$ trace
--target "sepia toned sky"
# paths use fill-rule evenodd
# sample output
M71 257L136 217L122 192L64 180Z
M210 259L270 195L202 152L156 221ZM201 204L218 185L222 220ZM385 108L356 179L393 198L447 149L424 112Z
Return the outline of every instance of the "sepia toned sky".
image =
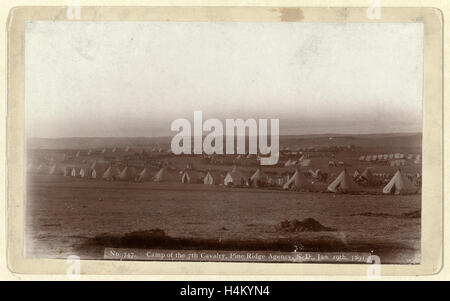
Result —
M26 130L29 137L144 137L174 135L170 130L171 121L178 118L193 119L193 110L203 110L203 118L279 118L281 134L421 132L422 128L423 23L400 24L352 23L345 24L319 23L245 23L75 22L34 21L27 23L25 39L25 80Z

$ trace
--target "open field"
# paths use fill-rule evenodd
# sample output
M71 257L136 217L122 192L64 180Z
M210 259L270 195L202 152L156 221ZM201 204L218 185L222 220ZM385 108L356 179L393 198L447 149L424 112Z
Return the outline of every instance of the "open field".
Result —
M63 258L75 253L86 258L98 258L103 255L94 246L80 250L76 249L89 238L106 234L122 234L140 230L161 229L169 236L178 238L252 241L256 240L267 241L283 239L291 242L292 246L302 244L314 248L315 242L322 244L321 251L353 250L366 251L374 250L376 254L382 253L381 261L417 261L420 248L420 219L400 218L395 216L420 209L420 196L338 195L327 193L312 193L259 191L255 189L240 189L203 185L164 184L150 183L146 184L93 181L54 176L45 176L38 178L30 177L28 185L28 213L27 225L29 241L27 252L30 256ZM324 232L280 233L275 226L282 220L313 218L328 227L336 228L335 232ZM387 214L392 216L363 216L357 215L366 212Z

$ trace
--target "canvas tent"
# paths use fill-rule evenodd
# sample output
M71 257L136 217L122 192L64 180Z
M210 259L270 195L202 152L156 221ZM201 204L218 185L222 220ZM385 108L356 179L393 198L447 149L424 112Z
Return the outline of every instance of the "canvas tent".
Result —
M283 186L283 189L287 190L288 189L293 189L298 190L307 188L308 184L305 177L304 176L300 171L298 168L295 172Z
M71 176L71 168L67 166L68 167L65 167L63 175L66 176Z
M88 169L86 169L83 167L81 168L79 173L80 177L87 177L89 176L87 170Z
M49 173L51 175L61 175L62 173L61 169L59 168L58 168L57 164L55 164L50 168Z
M77 174L77 170L74 166L71 171L71 177L76 177L78 173Z
M351 177L347 172L345 168L337 177L328 187L328 191L335 192L341 192L343 193L359 191L358 190L357 184L354 183L352 178Z
M207 185L214 185L219 183L220 179L220 178L219 174L216 174L212 172L207 172L207 173L203 179L203 183Z
M267 177L261 169L262 168L258 168L255 172L250 178L250 185L253 187L259 187L264 185L268 182Z
M355 171L353 175L353 178L358 178L360 175L360 173L358 169L356 170Z
M118 177L119 180L124 181L134 181L136 177L136 171L134 167L132 167L126 166L120 173Z
M110 166L109 167L103 174L102 177L105 180L111 181L116 179L119 173L116 167Z
M163 168L165 167L161 168L153 178L153 181L156 182L160 182L164 180L165 176L165 168Z
M145 166L144 169L141 171L137 177L136 181L139 182L149 181L151 179L150 174L148 171L148 170Z
M190 184L191 182L191 178L188 172L185 170L182 174L181 182L185 184Z
M389 182L383 189L383 193L388 194L412 194L416 193L418 189L414 186L412 182L398 170Z
M245 184L245 179L243 175L240 171L238 171L236 167L233 167L232 171L228 172L225 177L224 180L224 185L228 186L230 185L237 186L241 186Z

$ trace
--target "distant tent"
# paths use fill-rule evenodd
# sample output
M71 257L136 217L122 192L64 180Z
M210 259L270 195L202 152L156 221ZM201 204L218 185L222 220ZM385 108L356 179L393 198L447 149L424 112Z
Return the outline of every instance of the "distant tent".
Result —
M115 146L112 150L113 153L116 152L117 148Z
M71 168L69 167L65 167L63 175L66 176L71 176Z
M305 178L298 169L297 169L291 178L283 185L283 189L287 190L288 189L293 189L298 190L302 189L307 188L307 182Z
M393 159L394 158L394 154L389 154L389 159Z
M92 151L93 150L89 149L87 154L88 156L92 154Z
M410 180L401 173L399 169L397 171L393 177L390 181L383 189L383 193L388 194L397 194L395 195L404 194L413 194L417 192L417 189Z
M345 168L332 183L328 186L328 190L332 192L343 192L343 193L359 191L357 186L353 181L351 177L350 177L347 172Z
M109 167L104 173L102 176L103 179L108 181L115 180L117 178L118 172L117 168L110 166Z
M81 156L80 155L80 151L77 151L76 156L77 157Z
M55 164L50 168L49 173L51 175L58 175L62 174L61 170L58 168L56 164Z
M361 175L362 178L367 181L367 184L371 185L375 184L376 180L375 177L372 172L372 168L370 167L369 167L365 169Z
M365 160L365 156L363 155L359 157L359 161L364 161Z
M212 172L207 172L207 173L203 180L203 183L207 185L213 185L217 183L216 179L214 177L211 173Z
M136 171L134 167L130 167L126 166L118 176L119 180L124 181L134 181L136 177Z
M378 160L382 160L383 159L383 155L381 154L380 153L377 157Z
M185 184L189 184L191 183L191 179L189 173L185 170L182 175L181 182Z
M353 175L353 178L356 178L360 176L360 173L358 169L356 170L355 171Z
M105 148L103 148L102 152L103 154L106 153L107 149Z
M77 170L74 166L71 171L71 175L72 177L76 177L77 175Z
M125 153L126 152L130 151L130 147L128 145L125 149Z
M144 168L139 174L137 178L138 183L139 182L143 182L149 179L149 174L147 170L147 168Z
M88 172L86 171L84 167L82 168L81 168L79 173L80 177L86 177L88 176Z
M369 155L367 155L365 161L371 161L371 156Z
M91 165L90 167L91 169L95 169L97 164L97 163L96 159Z
M153 181L156 182L160 182L164 180L165 170L164 166L163 168L161 168L153 178Z
M383 159L386 160L390 157L389 156L388 154L383 154Z
M92 178L96 179L97 177L97 171L95 169L91 169L90 176Z
M229 186L227 185L241 186L245 184L245 179L242 173L238 171L237 170L236 166L234 166L232 170L233 171L228 172L225 177L224 180L224 185Z
M264 185L268 182L268 178L267 177L261 169L262 168L258 168L255 172L250 178L250 185L253 187L259 187Z

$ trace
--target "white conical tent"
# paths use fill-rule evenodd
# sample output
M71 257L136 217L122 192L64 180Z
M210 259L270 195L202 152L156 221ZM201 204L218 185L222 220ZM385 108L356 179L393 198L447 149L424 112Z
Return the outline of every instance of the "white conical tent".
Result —
M106 153L107 149L105 148L103 148L102 152L103 154Z
M191 183L191 179L189 173L185 170L182 175L181 180L181 182L185 184L189 184Z
M66 176L71 176L71 170L73 170L69 167L65 167L63 175Z
M135 180L136 176L136 171L134 167L130 167L126 166L119 175L119 180L126 181L130 181Z
M108 180L115 180L118 175L118 172L116 168L111 166L109 166L109 167L104 173L102 177L103 179Z
M307 188L307 182L304 176L301 172L297 169L293 175L288 180L283 186L283 189L295 189L297 190Z
M160 169L157 174L155 174L154 178L153 176L153 181L156 182L160 182L164 180L165 170L164 166L163 168Z
M62 172L60 168L58 168L57 164L55 164L50 168L49 173L51 175L58 175L62 174Z
M355 192L359 190L357 185L354 183L352 179L347 172L345 168L330 185L329 183L328 189L329 191L334 192L344 192L342 193L351 192Z
M71 172L71 176L74 177L78 176L77 175L77 171L75 167L73 168L72 168Z
M233 166L233 167L232 171L228 172L225 177L224 180L224 185L231 185L240 186L245 184L245 179L243 175L240 171L238 171L236 166Z
M97 172L96 169L91 169L90 176L91 178L96 179L98 175L97 176Z
M84 177L88 176L88 174L85 168L83 167L81 168L79 173L80 177Z
M411 181L400 172L400 170L397 170L397 171L390 181L383 189L383 193L388 194L412 194L416 193L418 189L414 185Z
M94 160L90 167L91 169L95 169L97 165L97 161L95 160Z
M258 168L255 172L250 178L250 185L253 187L258 187L267 183L267 177L261 169L262 168Z
M356 178L360 176L360 173L358 169L356 170L355 171L353 175L354 178Z
M148 178L148 174L149 174L147 169L145 166L144 169L140 172L138 177L137 180L139 182L143 182L147 180Z
M207 173L203 180L203 183L209 185L214 185L215 183L215 182L214 178L210 172L207 172Z
M80 151L77 151L76 156L77 157L81 156L80 155Z

